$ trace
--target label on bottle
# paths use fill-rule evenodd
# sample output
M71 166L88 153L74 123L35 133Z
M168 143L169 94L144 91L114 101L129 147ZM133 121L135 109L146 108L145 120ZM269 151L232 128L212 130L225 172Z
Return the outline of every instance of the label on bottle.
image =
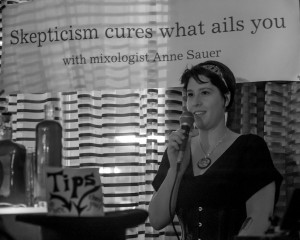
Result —
M6 197L10 196L11 190L10 181L11 183L11 155L9 154L5 155L0 156L0 166L1 164L0 171L0 196L2 196Z

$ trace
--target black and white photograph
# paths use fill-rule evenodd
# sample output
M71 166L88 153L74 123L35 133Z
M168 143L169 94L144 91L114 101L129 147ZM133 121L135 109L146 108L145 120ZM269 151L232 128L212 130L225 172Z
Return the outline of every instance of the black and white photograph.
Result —
M0 240L242 240L300 240L300 0L64 0L0 0Z

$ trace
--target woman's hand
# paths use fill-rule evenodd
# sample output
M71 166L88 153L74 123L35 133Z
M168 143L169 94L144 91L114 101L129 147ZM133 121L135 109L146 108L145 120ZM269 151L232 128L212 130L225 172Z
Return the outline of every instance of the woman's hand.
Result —
M169 138L167 151L170 164L170 169L174 169L177 170L178 164L177 165L177 160L179 153L180 147L184 140L184 130L180 129L179 129L171 133ZM179 173L184 173L189 163L190 157L190 152L191 138L196 136L199 134L197 129L191 129L186 147L183 159L180 165Z

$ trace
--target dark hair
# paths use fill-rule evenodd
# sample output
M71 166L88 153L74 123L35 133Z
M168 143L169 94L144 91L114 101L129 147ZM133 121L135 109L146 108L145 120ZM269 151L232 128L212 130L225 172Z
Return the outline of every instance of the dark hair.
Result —
M211 83L217 87L220 91L225 100L225 96L229 91L231 95L230 100L230 101L227 107L226 106L226 111L230 108L234 100L235 91L236 85L236 80L234 75L230 69L225 65L222 63L217 61L209 60L210 61L203 62L191 67L190 69L186 69L182 75L180 80L183 85L183 86L186 91L190 78L196 79L195 80L199 83L205 83L198 77L201 75L205 76L210 79ZM213 71L206 67L207 66L215 66L220 70L221 74L218 74L214 71ZM225 80L226 84L224 82Z

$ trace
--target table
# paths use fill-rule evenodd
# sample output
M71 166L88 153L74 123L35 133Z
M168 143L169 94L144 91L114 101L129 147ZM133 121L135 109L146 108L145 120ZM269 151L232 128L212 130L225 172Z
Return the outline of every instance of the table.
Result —
M53 216L46 214L24 214L16 216L16 220L31 224L37 225L42 227L42 240L69 240L83 240L101 239L110 240L124 240L126 229L134 227L145 222L148 216L148 212L142 209L132 209L128 210L109 212L105 213L105 216L99 217L85 217Z

